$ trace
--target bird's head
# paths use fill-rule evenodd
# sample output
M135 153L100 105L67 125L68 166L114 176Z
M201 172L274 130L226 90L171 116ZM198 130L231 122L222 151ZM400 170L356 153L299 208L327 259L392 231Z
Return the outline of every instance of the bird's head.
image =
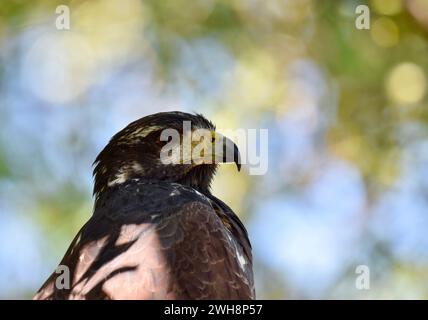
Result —
M239 171L241 166L239 152L237 147L232 141L216 132L213 124L201 115L178 112L163 112L144 117L130 124L115 135L97 157L94 163L94 193L97 197L107 188L117 186L133 178L139 178L151 180L178 182L192 187L204 193L209 193L210 184L216 170L218 163L235 162Z

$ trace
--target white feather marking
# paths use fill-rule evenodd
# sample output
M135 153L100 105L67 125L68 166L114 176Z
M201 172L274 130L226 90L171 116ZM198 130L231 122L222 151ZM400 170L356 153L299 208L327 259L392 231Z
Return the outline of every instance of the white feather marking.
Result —
M244 256L237 250L236 250L239 263L240 266L243 271L245 271L245 266L247 263L247 262Z
M180 195L180 191L176 190L173 191L168 195L173 196Z
M137 162L133 162L132 167L132 169L136 172L142 172L143 170L142 166Z
M226 234L230 242L232 243L235 250L236 256L238 260L240 268L244 271L245 271L245 267L248 263L245 257L240 251L238 248L236 243L229 233L228 231Z
M126 181L128 176L126 172L124 172L117 174L115 177L115 179L108 182L108 186L110 187L117 184L121 184L125 182Z

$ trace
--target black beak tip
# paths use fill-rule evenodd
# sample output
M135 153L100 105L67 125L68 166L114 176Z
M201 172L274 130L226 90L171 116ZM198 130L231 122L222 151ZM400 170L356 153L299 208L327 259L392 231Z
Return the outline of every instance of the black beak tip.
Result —
M236 144L228 138L224 137L223 144L223 157L222 161L225 162L232 162L231 160L232 160L231 156L233 155L233 161L236 164L238 172L241 170L241 158L239 150Z
M236 144L234 144L234 161L237 167L238 172L240 172L241 168L241 159L239 150Z

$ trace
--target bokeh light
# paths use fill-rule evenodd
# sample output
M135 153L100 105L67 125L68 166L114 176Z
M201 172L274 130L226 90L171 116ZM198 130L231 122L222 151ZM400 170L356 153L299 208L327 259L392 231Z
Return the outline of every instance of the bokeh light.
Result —
M382 17L375 20L371 28L371 35L374 42L378 45L382 47L392 47L398 44L399 38L399 30L397 26L393 20L385 17Z
M390 72L386 81L386 88L388 96L395 104L413 104L421 101L424 97L426 93L427 85L426 77L421 67L413 63L405 62L394 67Z
M386 15L395 15L401 12L403 5L403 0L390 0L386 1L378 0L372 0L371 3L375 12L379 14Z
M85 38L72 32L65 33L47 33L37 38L28 50L24 58L21 73L22 80L32 93L39 98L53 105L70 102L76 99L90 87L93 83L96 69L94 69L95 55L89 43Z

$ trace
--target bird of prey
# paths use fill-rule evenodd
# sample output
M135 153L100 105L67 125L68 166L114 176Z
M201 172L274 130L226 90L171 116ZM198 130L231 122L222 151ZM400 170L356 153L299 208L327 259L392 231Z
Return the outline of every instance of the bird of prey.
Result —
M58 267L35 295L34 299L255 299L251 247L247 232L240 220L229 207L210 192L210 185L219 162L235 162L239 171L241 166L238 148L232 141L216 132L213 124L201 115L178 112L163 112L144 117L130 124L115 135L94 161L94 210L91 217L74 238ZM192 139L189 148L184 148L184 141L201 129L210 132L210 139L199 139L203 145L211 144L201 152L195 152L196 144ZM167 146L169 155L180 155L179 161L162 161L162 152ZM180 140L174 142L172 136L165 140L161 133L171 129L178 133ZM185 130L183 123L190 123L189 130ZM233 157L225 157L231 153Z

